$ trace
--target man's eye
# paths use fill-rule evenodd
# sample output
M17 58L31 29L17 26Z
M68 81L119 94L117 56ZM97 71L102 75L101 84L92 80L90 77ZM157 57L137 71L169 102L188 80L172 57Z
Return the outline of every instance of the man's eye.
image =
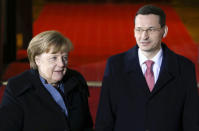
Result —
M153 28L149 28L148 30L149 32L153 32L155 30Z
M138 28L135 30L139 32L142 30Z

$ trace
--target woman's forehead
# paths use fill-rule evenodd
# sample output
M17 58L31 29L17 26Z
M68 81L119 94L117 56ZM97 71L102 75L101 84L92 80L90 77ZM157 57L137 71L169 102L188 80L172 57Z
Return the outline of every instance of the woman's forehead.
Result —
M59 45L53 45L53 44L49 46L46 51L48 54L48 52L51 53L63 52L64 54L64 52L67 53L68 52L67 47L65 44Z

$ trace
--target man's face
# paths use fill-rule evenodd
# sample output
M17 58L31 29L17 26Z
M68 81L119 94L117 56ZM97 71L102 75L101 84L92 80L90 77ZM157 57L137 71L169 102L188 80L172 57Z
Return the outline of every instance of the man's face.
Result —
M164 27L161 28L161 25L159 23L159 16L157 15L152 14L146 15L140 15L140 14L136 16L135 21L134 35L137 43L139 47L143 52L148 53L157 53L159 51L164 32L165 32Z

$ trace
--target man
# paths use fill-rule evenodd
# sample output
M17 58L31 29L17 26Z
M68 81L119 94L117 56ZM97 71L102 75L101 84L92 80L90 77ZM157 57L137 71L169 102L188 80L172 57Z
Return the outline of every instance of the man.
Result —
M176 54L168 48L165 44L161 42L164 37L166 37L168 30L166 23L166 16L163 10L152 5L146 5L139 9L135 17L134 35L136 39L137 45L128 51L117 55L113 56L108 60L104 76L97 116L96 121L96 131L199 131L199 115L197 87L195 73L194 65L191 61L184 57Z

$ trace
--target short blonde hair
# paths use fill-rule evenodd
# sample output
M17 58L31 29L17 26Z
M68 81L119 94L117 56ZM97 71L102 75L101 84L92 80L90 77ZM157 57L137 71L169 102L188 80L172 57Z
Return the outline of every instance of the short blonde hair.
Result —
M51 50L49 49L53 49L53 53L56 53L60 51L63 52L67 52L67 53L73 49L73 45L71 41L67 38L63 36L60 32L56 31L44 31L46 32L42 32L37 35L31 40L27 49L28 58L30 63L30 68L37 69L37 66L35 60L35 56L41 55L41 54L45 52L47 53Z

